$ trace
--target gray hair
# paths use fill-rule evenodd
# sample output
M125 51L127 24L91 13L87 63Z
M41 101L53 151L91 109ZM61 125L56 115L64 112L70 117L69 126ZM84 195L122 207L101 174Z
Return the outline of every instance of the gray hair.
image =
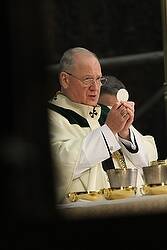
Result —
M125 85L118 79L114 76L112 76L108 75L110 76L105 76L106 80L105 84L104 84L101 86L100 95L105 93L106 94L116 95L119 89L123 88L126 89Z
M59 73L63 71L67 71L71 69L71 67L75 64L75 60L74 56L75 54L79 54L79 53L91 55L98 59L95 53L92 52L87 49L80 47L74 47L76 48L71 48L64 52L64 53L60 60L59 67Z

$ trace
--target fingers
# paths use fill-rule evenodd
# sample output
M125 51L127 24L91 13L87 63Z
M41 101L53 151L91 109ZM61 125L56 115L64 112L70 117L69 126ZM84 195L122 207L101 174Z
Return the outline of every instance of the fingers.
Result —
M125 106L121 104L118 108L117 110L122 117L123 118L124 118L128 115L128 111L126 107Z
M118 132L123 130L127 130L133 121L134 115L134 110L131 109L133 108L129 108L129 104L125 106L124 104L120 102L116 102L112 107L112 108L109 112L106 121L106 123L110 129L111 129L113 133L118 133Z
M135 105L135 103L131 101L126 101L128 102L122 101L118 102L120 101L115 102L115 103L112 107L113 109L117 109L118 107L122 105L127 108L129 108L133 110Z
M131 101L127 101L129 102L124 102L120 103L125 106L124 107L128 108L133 111L134 111L134 109L135 103Z
M120 114L123 116L121 117L125 119L126 117L128 120L129 116L127 112L123 114Z
M132 118L134 117L134 103L132 102L123 102L118 106L117 110L121 113L119 114L124 118L126 118L128 116Z

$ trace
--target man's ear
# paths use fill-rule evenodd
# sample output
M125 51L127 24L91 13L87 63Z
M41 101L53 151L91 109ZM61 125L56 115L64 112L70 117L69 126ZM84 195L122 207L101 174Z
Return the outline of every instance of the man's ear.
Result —
M67 73L65 72L61 72L59 76L60 85L65 89L68 88L69 84L69 78Z

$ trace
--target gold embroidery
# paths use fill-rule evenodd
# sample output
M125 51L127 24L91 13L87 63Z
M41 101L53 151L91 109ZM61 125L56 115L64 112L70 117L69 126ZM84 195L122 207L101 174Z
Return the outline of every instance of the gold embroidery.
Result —
M127 169L126 163L122 152L119 150L115 151L113 154L112 152L112 157L117 161L121 169Z

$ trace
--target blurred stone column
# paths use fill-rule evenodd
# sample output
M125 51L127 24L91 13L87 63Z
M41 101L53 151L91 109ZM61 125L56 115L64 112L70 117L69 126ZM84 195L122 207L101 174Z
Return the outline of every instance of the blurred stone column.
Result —
M167 134L167 0L161 0L161 4L162 18L162 24L163 38L163 42L164 58L164 76L165 80L164 85L164 98L165 106L166 122L166 136Z
M1 128L0 133L1 137L0 146L1 147L0 154L1 167L4 171L3 176L1 173L1 181L3 196L1 202L4 209L4 214L7 210L8 219L12 224L12 220L43 221L49 220L55 212L55 196L53 184L53 175L50 156L50 151L48 139L47 108L47 86L45 80L45 55L47 52L47 46L44 42L43 28L44 24L44 14L43 7L44 1L22 1L24 0L11 1L7 0L4 8L6 25L6 31L5 36L7 41L4 45L3 49L6 53L4 62L7 73L1 83L6 87L1 93L5 97L5 101L1 105L4 116L1 115Z
M161 4L162 16L162 25L163 37L163 41L164 57L164 66L165 78L165 82L167 82L167 0L161 0Z

